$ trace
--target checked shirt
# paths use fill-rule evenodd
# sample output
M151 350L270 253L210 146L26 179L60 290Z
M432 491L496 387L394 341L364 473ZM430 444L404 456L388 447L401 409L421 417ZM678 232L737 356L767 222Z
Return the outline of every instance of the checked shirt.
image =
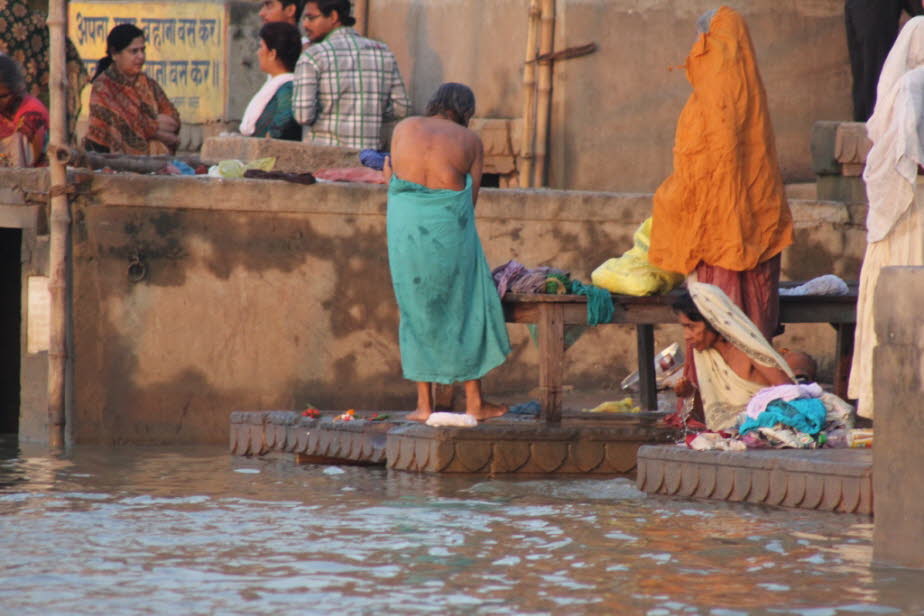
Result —
M296 121L302 125L302 141L324 145L335 145L361 149L381 147L381 132L383 121L403 118L409 114L410 103L394 56L385 43L362 37L349 27L340 27L333 31L321 42L311 46L303 52L296 66L294 77L294 95L292 105Z

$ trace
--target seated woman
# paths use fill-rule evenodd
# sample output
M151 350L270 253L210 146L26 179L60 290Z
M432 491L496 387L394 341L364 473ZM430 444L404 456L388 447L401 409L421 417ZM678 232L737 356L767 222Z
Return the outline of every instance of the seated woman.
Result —
M90 102L88 131L84 140L84 148L90 151L137 155L173 154L176 150L180 125L179 114L160 86L143 72L145 60L145 40L143 31L132 24L121 24L112 29L107 38L107 55L99 61L93 80Z
M266 82L249 103L240 126L240 133L246 136L293 140L301 140L301 127L294 119L292 110L293 72L301 51L301 39L298 29L292 24L285 22L269 22L260 29L260 46L258 52L259 68L269 76Z
M796 379L789 365L770 345L750 319L716 286L703 283L688 282L689 294L682 297L673 307L683 328L685 341L694 349L693 358L695 364L707 427L712 431L725 430L735 427L737 417L756 393L765 387L795 383ZM674 388L680 397L693 394L690 382L683 380Z
M17 62L8 56L0 54L0 166L17 167L37 167L45 164L45 150L49 125L49 114L45 106L36 98L26 93L26 86L21 68Z

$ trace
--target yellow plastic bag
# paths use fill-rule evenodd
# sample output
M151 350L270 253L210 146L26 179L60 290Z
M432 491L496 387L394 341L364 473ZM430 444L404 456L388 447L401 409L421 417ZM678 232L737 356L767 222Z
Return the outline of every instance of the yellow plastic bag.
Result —
M620 257L609 259L592 272L591 277L593 284L614 293L636 296L642 296L667 293L681 283L685 277L681 274L667 271L650 264L648 260L652 219L648 217L636 231L633 237L635 245Z
M217 165L213 165L209 170L208 175L228 179L242 178L247 170L251 169L255 169L263 171L271 171L275 165L276 157L266 157L253 160L245 164L239 160L232 159L220 161Z
M631 397L627 397L620 401L610 401L604 402L597 406L591 409L582 409L583 412L596 413L641 413L641 408L635 404Z

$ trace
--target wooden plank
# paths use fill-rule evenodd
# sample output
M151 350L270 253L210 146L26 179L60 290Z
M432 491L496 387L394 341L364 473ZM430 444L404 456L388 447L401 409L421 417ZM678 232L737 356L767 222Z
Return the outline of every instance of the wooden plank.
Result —
M856 293L843 296L780 296L781 321L787 323L853 323L856 319ZM503 301L508 322L538 322L537 305L552 304L565 306L566 324L582 324L587 322L581 311L586 305L587 297L574 295L518 294L507 293ZM636 297L621 295L613 295L615 314L612 322L618 324L652 324L673 323L677 320L671 308L677 296L676 292L660 296Z
M654 330L653 325L647 324L636 325L637 341L638 367L642 410L657 410L657 389L654 366Z
M564 356L564 327L563 308L561 304L547 303L541 305L538 327L539 343L539 371L541 399L542 405L541 417L547 423L557 423L561 422L562 398L562 379Z

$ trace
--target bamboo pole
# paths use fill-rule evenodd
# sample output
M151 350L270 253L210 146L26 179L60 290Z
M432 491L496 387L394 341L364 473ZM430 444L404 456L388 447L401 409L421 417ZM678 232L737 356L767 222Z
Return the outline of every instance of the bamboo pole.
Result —
M535 129L536 113L536 65L535 60L537 53L536 46L540 20L540 11L539 0L530 0L528 12L528 20L527 39L523 80L523 97L524 101L523 116L523 121L520 152L518 165L519 169L519 187L529 187L533 185L532 179L534 150L533 146Z
M363 36L367 36L368 32L369 0L355 0L354 7L354 16L357 22L356 27L357 32Z
M552 71L553 63L551 59L544 59L539 62L538 81L537 126L536 130L535 165L536 184L544 187L547 183L546 173L547 167L552 81ZM539 56L552 55L554 42L555 0L542 0L541 13L540 43Z
M67 259L70 225L70 216L67 192L67 164L70 153L67 143L65 49L67 0L50 0L48 24L50 43L50 142L49 149L51 187L49 191L50 197L49 285L50 301L50 335L48 357L48 439L50 449L61 450L65 444L66 403L68 355L68 298Z

